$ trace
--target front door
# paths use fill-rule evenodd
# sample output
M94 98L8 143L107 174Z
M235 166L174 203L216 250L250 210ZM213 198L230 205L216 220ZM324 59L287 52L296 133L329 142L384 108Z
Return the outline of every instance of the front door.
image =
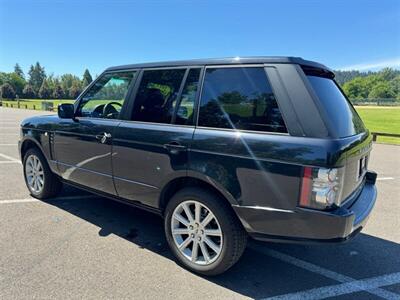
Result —
M55 132L54 141L54 150L60 174L66 180L110 194L116 194L113 182L112 175L111 157L112 153L112 141L115 129L119 123L119 116L123 106L127 93L135 74L135 70L128 72L115 72L103 74L85 93L77 106L74 120L63 120L60 125L59 129Z
M119 196L129 200L138 201L148 206L157 207L161 189L168 182L177 177L186 176L188 164L188 152L194 132L194 104L197 93L200 74L200 68L175 68L167 69L144 70L138 88L137 94L134 100L130 120L121 121L114 134L113 145L113 155L112 160L114 172L114 180L117 192Z

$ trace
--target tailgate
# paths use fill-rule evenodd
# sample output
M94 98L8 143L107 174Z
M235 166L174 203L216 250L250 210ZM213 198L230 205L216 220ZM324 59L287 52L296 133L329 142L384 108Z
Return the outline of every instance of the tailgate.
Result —
M344 139L345 143L343 150L345 153L346 160L345 167L345 172L342 195L342 204L346 201L351 199L353 195L358 194L358 192L365 181L365 176L368 168L368 164L372 145L372 137L368 131L365 133L350 137Z

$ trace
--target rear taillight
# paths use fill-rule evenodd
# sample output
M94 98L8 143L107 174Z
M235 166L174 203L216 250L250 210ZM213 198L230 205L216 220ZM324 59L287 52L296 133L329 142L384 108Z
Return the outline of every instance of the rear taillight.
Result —
M320 168L304 167L303 173L301 190L299 204L300 206L318 209L327 209L335 206L339 206L341 201L341 195L343 184L344 172L344 168L330 168L332 169Z

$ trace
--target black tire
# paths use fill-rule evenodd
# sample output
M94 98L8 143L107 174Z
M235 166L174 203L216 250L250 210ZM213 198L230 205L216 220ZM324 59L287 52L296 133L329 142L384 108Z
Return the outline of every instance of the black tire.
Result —
M179 264L196 273L208 276L212 276L220 274L224 272L234 265L239 259L245 250L247 242L247 234L242 225L227 202L208 190L198 188L190 187L179 191L172 197L167 206L165 212L165 219L164 223L166 238L169 245L174 255L177 259ZM171 230L171 221L173 213L180 204L189 200L193 200L201 203L211 210L218 222L221 228L223 240L221 252L215 261L208 265L200 265L192 262L181 253L174 241Z
M36 148L30 148L26 153L23 160L23 169L25 182L30 193L33 197L41 199L45 199L55 197L60 191L62 187L62 184L57 176L51 171L46 159L40 150ZM44 177L44 182L43 187L40 192L36 192L30 188L27 180L26 171L26 166L28 157L32 155L37 157L42 165Z

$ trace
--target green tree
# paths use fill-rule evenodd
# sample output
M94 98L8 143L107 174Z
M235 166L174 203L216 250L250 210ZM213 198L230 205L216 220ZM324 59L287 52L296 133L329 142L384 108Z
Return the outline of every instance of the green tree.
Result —
M14 67L14 73L15 73L20 77L24 79L25 77L22 69L18 63L16 63L16 65Z
M378 72L378 76L383 80L385 81L389 81L395 78L397 74L396 75L396 71L391 68L385 68Z
M218 101L225 104L237 104L248 101L247 100L247 97L241 94L241 93L237 91L234 91L230 92L226 92L222 94L218 97Z
M79 85L75 83L74 83L69 90L69 95L71 99L76 99L78 97L82 90L80 86L81 85Z
M49 99L51 97L52 93L52 92L47 83L47 80L43 80L43 82L39 90L39 97L43 99Z
M79 90L80 92L82 89L82 84L81 80L77 76L70 74L65 74L61 76L60 80L60 84L63 89L65 93L65 97L69 99L73 99L77 98L70 94L71 87L72 89L73 85L74 87L73 91Z
M57 84L55 88L53 93L53 97L56 99L63 99L65 95L64 91L61 86L61 85Z
M32 99L36 97L35 91L34 91L33 87L29 84L25 85L25 86L23 90L23 97L28 99Z
M83 80L82 81L83 87L85 87L89 85L93 80L91 75L88 69L85 69L83 76Z
M396 77L392 79L389 83L396 96L396 99L400 100L400 75L397 75Z
M18 73L12 72L14 73L9 73L8 76L9 80L8 83L11 84L14 90L18 95L22 95L24 87L26 84L26 82L24 78L17 74Z
M386 82L380 82L375 85L371 90L370 95L369 93L369 98L376 99L390 98L394 98L396 97L395 93L389 83L390 82L384 81Z
M351 99L356 99L365 98L367 97L369 92L365 81L363 77L357 77L347 82L343 85L343 89L346 95Z
M42 85L42 84L46 77L45 69L42 67L41 66L39 62L37 62L34 67L32 64L28 73L29 75L29 81L28 81L35 91L37 93Z
M13 88L16 94L22 95L22 91L26 83L25 80L15 73L8 73L0 72L0 85L2 85L6 83L10 84Z
M0 88L0 98L7 99L15 99L16 94L12 86L8 83L4 83Z

